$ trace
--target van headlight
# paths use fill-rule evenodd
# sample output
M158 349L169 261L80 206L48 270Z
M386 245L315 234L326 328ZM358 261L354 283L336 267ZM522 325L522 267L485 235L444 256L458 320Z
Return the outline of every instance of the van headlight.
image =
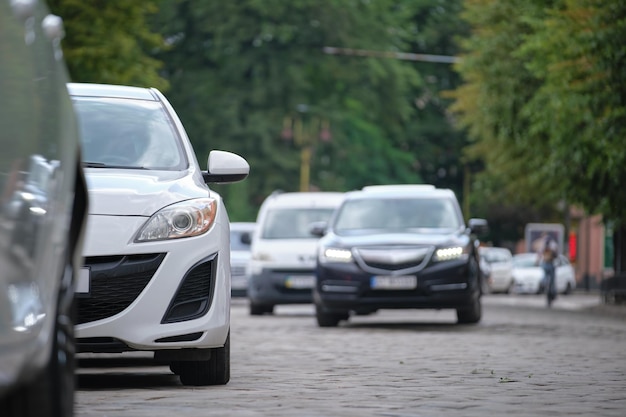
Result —
M143 242L183 238L197 236L206 233L211 227L214 224L217 212L217 203L215 199L211 198L203 198L185 201L168 206L155 213L139 231L134 242Z
M466 247L458 246L454 246L452 247L440 248L435 251L434 260L435 262L454 260L464 257L467 257L467 251Z
M326 248L322 247L319 251L319 256L318 256L320 263L330 263L345 262L345 263L353 261L352 252L348 249L328 247Z

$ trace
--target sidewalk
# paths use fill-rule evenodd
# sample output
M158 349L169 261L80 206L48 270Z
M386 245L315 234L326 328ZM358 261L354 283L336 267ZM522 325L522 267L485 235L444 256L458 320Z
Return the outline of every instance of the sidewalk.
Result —
M606 304L598 291L592 291L588 292L580 290L568 295L559 295L553 304L552 308L556 310L581 311L588 311L589 313L606 315L616 317L620 317L626 319L626 304ZM515 294L488 294L482 297L485 305L502 305L518 307L538 308L545 309L546 305L545 295Z

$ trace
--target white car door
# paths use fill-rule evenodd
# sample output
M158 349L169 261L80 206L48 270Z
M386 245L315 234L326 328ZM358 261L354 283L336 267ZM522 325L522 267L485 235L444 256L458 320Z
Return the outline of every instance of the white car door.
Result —
M556 272L555 271L556 277L557 291L560 293L569 293L576 287L576 283L575 272L573 267L567 258L563 255L559 255L559 257L555 260Z

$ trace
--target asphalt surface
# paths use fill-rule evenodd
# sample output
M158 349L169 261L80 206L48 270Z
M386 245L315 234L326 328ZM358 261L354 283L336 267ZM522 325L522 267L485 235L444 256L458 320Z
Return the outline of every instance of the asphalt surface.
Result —
M235 416L239 417L276 416L380 416L384 417L435 416L626 416L626 306L604 306L598 294L577 293L558 298L550 310L541 296L489 295L484 297L484 316L478 325L456 325L454 311L407 310L383 311L371 316L358 316L337 328L317 328L311 305L277 306L274 316L249 316L246 299L233 300L231 324L231 381L225 386L203 387L183 387L167 368L155 366L134 354L118 359L87 357L81 359L76 406L76 417Z

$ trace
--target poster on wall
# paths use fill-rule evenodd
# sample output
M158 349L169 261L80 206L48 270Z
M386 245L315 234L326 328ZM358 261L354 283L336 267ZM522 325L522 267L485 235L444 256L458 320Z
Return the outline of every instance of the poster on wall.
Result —
M564 225L556 223L528 223L525 228L525 232L526 252L538 252L542 235L546 233L552 237L558 244L558 250L560 254L563 254L564 244L564 236L565 230Z

